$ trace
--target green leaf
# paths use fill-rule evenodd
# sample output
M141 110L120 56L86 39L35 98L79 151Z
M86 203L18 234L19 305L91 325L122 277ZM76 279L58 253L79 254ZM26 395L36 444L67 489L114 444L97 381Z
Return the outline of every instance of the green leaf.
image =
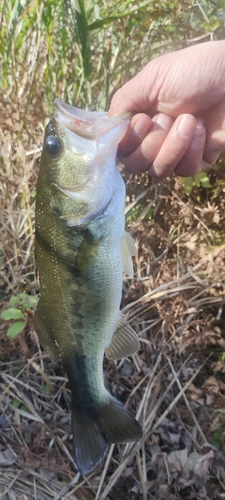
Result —
M19 302L18 297L19 296L12 296L9 301L9 305L11 306L15 306L18 305Z
M43 393L41 394L48 395L50 394L50 390L48 385L47 384L43 385L42 390L41 392Z
M80 40L84 71L85 76L88 80L92 74L92 55L90 47L90 42L88 25L85 8L84 1L82 0L76 0L76 18L78 31L78 35Z
M191 192L193 187L193 177L180 177L179 180L181 184L182 184L184 189L187 195L188 193L188 196Z
M202 187L207 188L211 187L211 184L209 179L206 175L201 181L201 183Z
M21 405L20 409L25 412L27 413L31 413L30 409L25 405Z
M223 443L223 436L222 429L216 429L213 434L213 444L220 448L222 447Z
M4 311L1 313L1 317L5 320L12 320L25 319L23 312L19 309L15 308L8 308L8 309Z
M27 444L31 444L32 440L32 435L31 431L25 431L23 432L25 440Z
M13 307L15 306L19 306L21 308L25 311L28 308L33 308L35 309L37 304L38 298L38 297L33 295L29 295L25 292L23 292L19 294L11 297L9 301L9 305Z
M152 208L150 209L149 210L144 217L145 220L151 220L153 219L154 211Z
M126 223L127 224L132 221L136 221L139 216L140 216L144 209L144 206L142 202L141 204L137 204L134 206L127 212L125 217Z
M7 331L7 336L11 338L13 338L17 336L17 335L23 331L26 325L26 322L24 321L16 321Z
M22 366L20 369L16 369L12 370L12 375L15 379L17 376L20 372L22 368Z
M13 408L11 409L15 408L19 408L20 404L21 403L17 400L16 400L12 401L12 403L10 404L10 408Z
M194 182L197 187L201 187L200 186L207 188L207 187L211 187L211 184L209 178L205 172L200 172L194 176Z
M132 9L131 7L130 9L123 12L115 12L110 16L108 16L103 19L99 19L88 25L89 31L91 31L97 29L101 29L106 25L113 22L114 21L119 20L125 17L131 16L132 13L136 13L143 8L145 8L148 4L149 6L149 0L144 0L144 1L139 3L139 4L134 5Z

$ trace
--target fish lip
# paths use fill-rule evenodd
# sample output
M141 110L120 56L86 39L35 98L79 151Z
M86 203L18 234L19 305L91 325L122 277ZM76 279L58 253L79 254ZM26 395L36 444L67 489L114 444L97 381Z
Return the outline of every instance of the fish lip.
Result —
M76 134L87 139L97 139L100 135L104 135L114 128L123 123L130 120L132 116L132 112L127 112L121 115L109 117L107 112L89 112L69 105L59 98L54 101L55 106L54 117L61 125L69 129Z
M131 112L126 112L120 115L112 116L114 117L109 117L107 112L87 111L80 108L77 108L66 103L60 98L56 98L54 102L55 108L69 118L71 118L71 115L78 116L82 119L82 116L85 122L86 120L86 116L90 114L89 121L95 121L97 117L98 118L106 118L116 124L119 123L125 119L130 118L134 114Z

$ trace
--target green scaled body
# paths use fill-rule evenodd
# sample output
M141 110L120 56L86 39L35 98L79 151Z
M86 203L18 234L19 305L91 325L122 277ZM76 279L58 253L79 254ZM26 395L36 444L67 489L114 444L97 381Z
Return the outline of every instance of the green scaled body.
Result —
M119 312L121 297L123 270L132 274L131 255L135 254L133 240L124 230L124 209L125 187L116 165L117 146L126 131L129 120L125 117L108 118L106 113L89 113L67 105L58 99L54 115L46 129L37 188L36 219L36 257L40 278L40 298L33 322L41 343L55 360L61 359L69 380L72 397L71 405L75 460L81 473L88 474L102 461L107 452L109 443L119 443L137 440L141 437L141 428L134 418L105 388L103 377L103 359L105 351L108 357L115 359L130 355L138 349L139 344L135 334Z

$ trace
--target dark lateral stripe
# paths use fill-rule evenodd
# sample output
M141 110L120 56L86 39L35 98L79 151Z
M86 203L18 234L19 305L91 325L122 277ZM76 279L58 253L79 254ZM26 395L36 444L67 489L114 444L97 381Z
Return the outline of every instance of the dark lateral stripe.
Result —
M46 238L43 237L43 236L37 228L35 228L35 240L48 252L52 251L51 250L51 247L49 243ZM37 244L36 245L37 247Z
M63 364L68 377L72 394L72 405L78 408L81 406L83 411L91 418L97 418L96 403L95 398L92 393L92 389L89 382L90 378L88 375L89 369L86 356L77 352L73 355L73 358L68 361L65 359Z
M74 268L68 261L68 256L54 249L53 250L53 245L50 244L48 239L46 238L36 229L35 234L36 244L37 248L39 244L42 247L45 252L49 253L54 252L54 254L60 263L61 262L65 267L70 268L72 272ZM74 252L74 263L76 258L76 254ZM69 236L65 237L68 238Z

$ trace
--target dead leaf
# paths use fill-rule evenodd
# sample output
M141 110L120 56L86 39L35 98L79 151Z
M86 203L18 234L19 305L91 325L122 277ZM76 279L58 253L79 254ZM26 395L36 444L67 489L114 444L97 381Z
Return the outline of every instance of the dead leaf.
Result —
M199 458L195 465L194 469L194 473L199 477L204 478L206 482L209 472L209 470L211 466L214 456L214 454L213 450L211 450L200 458Z
M177 471L183 476L187 479L189 479L191 471L193 471L198 461L201 457L202 456L198 453L196 452L192 452L188 457L188 450L189 449L185 448L181 450L177 450L170 453L167 458L169 469L171 473Z
M0 452L0 466L4 467L13 465L16 461L17 458L15 453L8 449L5 450Z
M181 472L187 461L188 453L188 449L186 448L182 449L184 450L179 450L173 451L169 453L167 459L170 471L171 472L177 471Z

